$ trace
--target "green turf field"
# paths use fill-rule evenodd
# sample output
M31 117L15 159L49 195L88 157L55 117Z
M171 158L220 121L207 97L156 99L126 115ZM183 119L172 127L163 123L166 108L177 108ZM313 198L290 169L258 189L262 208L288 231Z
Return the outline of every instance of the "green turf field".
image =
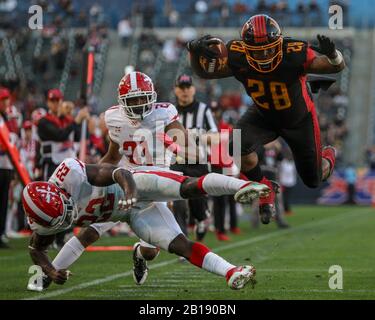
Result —
M243 290L235 291L229 289L224 279L201 270L187 263L178 262L175 256L163 252L150 266L149 278L143 286L136 286L133 282L131 271L132 264L131 252L86 252L70 269L74 274L64 286L53 285L43 293L34 293L26 291L28 279L28 269L31 264L26 248L26 239L14 240L10 243L14 249L0 251L0 299L235 299L375 299L375 253L374 246L375 224L375 212L374 208L356 207L332 207L304 206L295 208L296 214L288 219L293 228L286 230L278 230L275 225L262 226L257 230L251 230L247 221L242 222L243 235L232 236L232 241L225 243L217 241L211 232L207 238L207 244L216 252L235 264L246 264L251 262L257 269L257 284L255 288L247 287ZM340 265L343 269L343 290L336 291L329 289L328 283L329 277L328 268L333 265ZM99 242L103 245L131 245L135 238L116 237L118 238L104 238ZM52 250L51 255L57 254Z

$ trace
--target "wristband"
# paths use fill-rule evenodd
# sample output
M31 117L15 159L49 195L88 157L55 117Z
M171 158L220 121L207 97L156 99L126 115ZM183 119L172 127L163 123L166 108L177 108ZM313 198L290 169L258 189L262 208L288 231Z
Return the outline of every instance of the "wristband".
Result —
M343 57L342 53L338 50L336 50L337 56L336 58L332 59L331 59L327 57L330 64L335 66L340 65L343 61Z

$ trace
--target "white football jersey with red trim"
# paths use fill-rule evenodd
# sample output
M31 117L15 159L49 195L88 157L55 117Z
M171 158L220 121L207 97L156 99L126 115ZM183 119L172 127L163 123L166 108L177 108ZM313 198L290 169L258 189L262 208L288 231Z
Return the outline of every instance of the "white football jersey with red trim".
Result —
M65 191L71 196L78 211L78 216L76 221L74 221L74 225L79 226L87 226L95 222L114 221L125 221L126 212L118 212L117 207L118 202L123 196L123 190L116 184L106 187L95 187L88 182L85 166L86 165L77 159L67 158L58 166L48 181L54 184ZM41 226L33 222L30 225L31 229L42 235L53 234L64 230L52 230Z
M78 211L78 216L72 225L85 227L95 223L114 221L128 222L131 215L136 214L151 206L154 200L162 202L182 199L180 195L180 187L186 177L170 170L166 170L162 168L148 167L144 170L135 171L133 175L138 191L138 201L135 207L130 211L123 211L118 210L118 200L123 199L124 193L120 186L116 183L106 187L97 187L90 184L86 173L85 164L77 159L69 158L63 161L56 169L49 181L65 191L72 199ZM46 235L53 234L66 230L64 229L59 230L47 228L29 220L31 229L41 235Z
M127 118L124 113L121 106L115 106L108 109L105 113L105 122L108 129L111 140L120 146L119 150L120 154L124 155L125 160L124 167L136 168L142 166L146 166L169 167L174 153L164 148L164 131L166 126L178 119L178 113L174 105L170 103L155 103L153 112L140 121Z

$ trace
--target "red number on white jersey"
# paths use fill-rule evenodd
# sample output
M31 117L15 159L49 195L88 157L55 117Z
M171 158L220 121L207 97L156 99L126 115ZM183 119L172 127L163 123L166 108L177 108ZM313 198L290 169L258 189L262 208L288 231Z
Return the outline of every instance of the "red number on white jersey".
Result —
M56 176L62 183L64 180L66 175L69 173L70 169L70 168L65 165L65 163L62 163L60 166L60 167L56 174Z
M114 206L115 195L112 193L108 193L106 197L91 199L87 206L85 210L88 214L80 217L77 222L77 225L80 226L84 225L84 221L87 221L91 223L100 222L104 222L108 220L113 212ZM95 216L95 213L100 214Z
M136 164L151 165L153 164L153 159L151 154L150 153L148 145L146 140L141 142L131 141L126 141L123 143L123 147L124 153L127 157L130 163ZM142 159L144 160L146 161L142 161Z

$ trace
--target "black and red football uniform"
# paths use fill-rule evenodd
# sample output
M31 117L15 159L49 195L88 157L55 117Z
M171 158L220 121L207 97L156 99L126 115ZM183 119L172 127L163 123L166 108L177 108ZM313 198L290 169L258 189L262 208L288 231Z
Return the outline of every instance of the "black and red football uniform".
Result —
M311 92L306 80L306 70L315 58L315 53L309 46L307 42L289 38L283 38L282 47L282 60L272 72L261 72L249 65L246 55L245 48L242 41L231 41L227 44L228 54L228 65L237 80L242 83L247 93L253 100L254 106L249 109L237 123L236 128L241 130L241 151L244 156L254 151L260 146L264 145L281 136L288 144L293 152L298 172L305 184L311 187L316 187L321 182L322 168L322 161L319 125Z

